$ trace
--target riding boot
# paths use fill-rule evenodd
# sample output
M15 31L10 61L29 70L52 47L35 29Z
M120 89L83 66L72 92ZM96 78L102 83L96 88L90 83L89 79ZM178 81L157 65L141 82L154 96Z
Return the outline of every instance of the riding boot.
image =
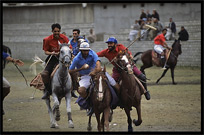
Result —
M89 102L89 106L90 106L87 112L87 116L91 116L94 112L93 105L91 102L91 101L90 97L89 99L86 100L90 100L87 102Z
M166 59L165 58L161 58L161 63L162 61L163 68L165 68L165 69L169 67L166 63L165 65L166 61Z
M148 90L147 89L146 81L146 77L142 72L138 77L141 81L141 82L144 87L146 91L144 94L146 99L149 100L150 100L150 94Z
M75 94L75 93L73 89L71 92L72 97L77 98L79 97Z
M49 84L43 84L45 85L44 94L42 98L43 99L48 99L51 94L51 91L49 87Z

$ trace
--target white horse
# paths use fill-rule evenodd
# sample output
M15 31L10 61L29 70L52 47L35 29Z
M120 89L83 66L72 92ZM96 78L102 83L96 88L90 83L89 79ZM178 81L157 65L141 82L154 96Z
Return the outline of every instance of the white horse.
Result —
M46 99L45 101L48 108L48 111L50 116L51 128L58 128L58 125L56 121L59 121L60 119L60 115L59 106L63 97L65 97L66 103L66 107L68 118L68 124L69 128L74 128L74 126L71 115L71 103L70 105L71 99L71 94L72 82L71 77L69 73L68 68L70 66L71 62L71 51L68 45L69 44L63 43L64 44L59 43L60 47L59 62L59 67L56 71L51 81L52 96L54 101L53 108L51 108L50 103L50 98Z

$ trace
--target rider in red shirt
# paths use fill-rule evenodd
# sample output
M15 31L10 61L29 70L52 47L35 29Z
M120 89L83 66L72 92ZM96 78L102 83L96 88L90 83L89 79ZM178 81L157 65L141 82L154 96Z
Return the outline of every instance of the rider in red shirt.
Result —
M61 29L61 28L60 24L56 23L57 24L52 24L51 29L52 27L52 32L53 34L43 39L43 49L46 55L48 55L48 56L45 61L47 64L47 65L44 70L41 74L43 83L44 83L45 87L44 92L44 96L41 98L44 99L48 98L51 93L50 89L51 90L49 82L50 82L50 76L54 68L59 62L58 60L60 47L58 43L58 40L61 43L68 43L69 41L69 40L65 35L61 34L60 35ZM50 60L48 59L50 58ZM49 60L49 63L48 61Z
M167 29L163 29L161 34L160 34L154 38L154 42L155 46L154 44L154 49L157 53L161 54L161 59L163 64L164 64L166 60L165 59L164 54L165 56L164 52L165 48L170 49L172 48L168 47L168 46L166 42L165 36L167 32ZM165 67L167 65L164 65L164 69Z
M100 57L105 57L110 61L111 61L117 56L120 51L125 50L126 50L126 47L124 45L120 44L117 43L117 39L113 37L111 37L105 42L108 44L108 48L103 50L99 52L97 52L97 55ZM146 82L146 78L144 74L134 65L133 67L133 71L136 76L145 82ZM116 80L114 81L118 81L120 77L120 73L116 67L114 62L111 63L114 65L112 72L113 71L112 77ZM149 91L146 91L145 96L148 101L150 98L150 96ZM142 82L143 85L146 90L147 90L146 83L144 83ZM133 59L132 54L129 50L128 52Z

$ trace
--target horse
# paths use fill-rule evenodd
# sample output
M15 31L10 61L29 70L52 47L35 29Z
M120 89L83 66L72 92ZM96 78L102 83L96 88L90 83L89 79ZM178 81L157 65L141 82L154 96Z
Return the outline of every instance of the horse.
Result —
M11 58L12 56L11 49L7 46L5 45L3 45L3 51L8 54L10 55ZM9 61L5 60L3 60L3 69L4 69L6 65Z
M92 80L93 80L91 85L93 85L93 89L90 95L90 99L92 104L93 104L93 107L97 122L98 125L97 126L98 131L101 132L102 129L103 133L105 131L109 131L109 120L111 105L111 93L110 88L108 85L108 79L106 76L106 68L104 67L103 71L100 72L95 75ZM90 115L87 129L89 131L91 131L92 127L91 126L91 119L92 115ZM102 117L100 120L100 115L102 112Z
M71 103L70 105L71 100L71 96L72 82L71 77L69 73L68 68L70 66L71 62L71 51L69 47L66 43L60 44L62 43L59 43L60 47L59 62L59 67L54 74L53 78L51 79L51 83L52 95L54 102L53 108L51 108L50 103L50 97L47 99L45 101L48 108L48 111L50 116L51 128L58 128L58 125L56 121L59 121L60 119L60 113L59 106L63 97L65 97L66 103L66 109L68 117L68 124L69 128L74 128L74 126L71 114ZM55 114L55 119L54 117Z
M173 44L172 45L172 51L171 49L170 53L167 63L168 67L164 70L160 78L157 79L156 83L160 83L159 82L165 75L169 68L171 69L172 84L177 84L174 80L174 70L176 66L177 62L178 56L181 55L182 51L181 47L180 40L175 40ZM135 57L140 54L142 54L141 56L141 60L143 64L140 69L140 71L144 73L145 75L145 69L153 66L154 65L159 66L157 67L162 67L162 64L157 64L153 61L152 52L155 50L148 50L144 52L138 52L133 56ZM135 61L135 62L139 59L137 59L133 61Z
M134 126L138 126L142 123L141 110L141 97L144 92L139 84L136 79L136 77L133 72L132 69L131 65L128 63L131 63L131 59L129 54L125 51L120 51L122 52L119 52L115 60L114 61L119 69L121 73L121 78L122 82L120 86L120 97L121 103L124 107L125 112L127 116L128 127L128 131L133 133L132 122L136 125ZM132 110L132 107L135 107L137 112L138 118L138 120L134 119L133 122L130 115L130 111Z

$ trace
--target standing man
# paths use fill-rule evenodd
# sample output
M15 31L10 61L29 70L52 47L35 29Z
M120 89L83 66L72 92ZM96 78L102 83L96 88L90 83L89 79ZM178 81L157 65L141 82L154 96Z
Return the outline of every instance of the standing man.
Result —
M174 23L172 19L173 18L169 18L169 27L171 30L171 35L173 39L175 39L176 27L175 21Z
M10 55L4 52L3 53L3 60L10 61L8 62L13 62L13 63L18 65L19 66L23 66L24 64L21 60L17 59L15 59L9 56ZM6 78L3 77L3 94L2 103L4 99L10 92L10 85L8 81L7 82ZM2 113L4 116L4 111L2 106Z
M164 52L165 48L169 49L169 50L172 48L168 47L168 46L166 42L165 36L167 32L167 29L166 28L162 30L162 33L155 37L154 42L154 50L161 55L162 66L163 65L165 66L162 68L166 68L167 66L168 65L164 65L166 60L165 57L165 53Z
M105 42L108 44L108 48L103 50L99 52L97 52L97 55L100 57L105 57L110 61L111 61L117 56L120 51L125 50L126 50L126 47L124 45L120 44L118 44L117 39L113 37L111 37ZM134 74L140 79L144 81L142 82L141 82L146 90L146 92L144 94L147 100L151 99L150 98L150 95L148 90L147 89L146 83L143 82L146 82L146 78L144 74L134 65L133 68L133 70ZM117 83L120 77L120 73L116 67L115 63L113 62L111 63L114 65L115 65L112 70L113 73L112 76L115 80ZM132 53L129 50L128 52L133 59Z
M45 87L44 92L44 97L43 95L42 99L47 99L51 93L50 82L50 76L55 66L58 65L59 61L58 60L60 47L58 43L58 40L61 43L68 43L69 41L69 40L65 35L61 34L60 35L61 29L61 28L60 24L56 23L55 23L51 25L52 32L53 34L43 39L43 49L45 54L48 55L48 56L45 61L47 64L47 65L44 70L41 74L43 83L44 83Z

